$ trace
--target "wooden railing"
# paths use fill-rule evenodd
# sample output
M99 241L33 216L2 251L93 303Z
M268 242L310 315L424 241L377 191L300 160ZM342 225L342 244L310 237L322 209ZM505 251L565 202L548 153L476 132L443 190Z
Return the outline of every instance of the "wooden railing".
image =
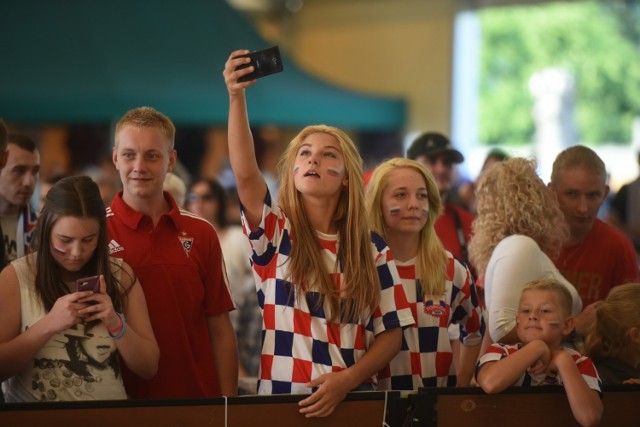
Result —
M409 404L408 413L410 413L413 424L406 422L403 426L418 426L459 427L463 426L484 427L523 427L527 426L552 427L578 426L573 415L563 388L552 386L542 386L531 388L511 388L499 394L487 395L477 388L457 389L453 388L421 389L419 393L408 395ZM640 426L640 386L607 387L603 393L604 411L600 426L606 427Z
M299 413L298 402L304 395L247 396L228 398L184 400L119 401L17 404L0 404L0 427L47 426L126 427L130 426L179 427L200 427L204 426L237 427L329 426L334 427L382 427L384 420L389 427L509 426L537 426L548 427L577 425L562 387L539 387L531 389L513 388L499 394L487 395L477 388L455 389L451 388L423 389L417 392L365 392L351 393L329 418L308 419ZM640 385L604 389L603 401L605 408L601 426L640 426Z

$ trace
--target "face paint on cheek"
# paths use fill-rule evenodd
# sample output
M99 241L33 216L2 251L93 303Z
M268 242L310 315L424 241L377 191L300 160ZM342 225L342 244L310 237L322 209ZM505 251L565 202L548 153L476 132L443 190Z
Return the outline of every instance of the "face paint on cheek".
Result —
M52 244L52 248L58 253L62 255L64 255L68 252L67 251Z
M327 171L329 174L330 175L336 177L340 176L341 172L342 171L336 168L329 167L328 166Z
M393 207L389 209L389 211L390 215L395 216L399 215L399 214L401 210L399 207Z
M422 209L422 210L425 216L428 216L429 212L429 208L427 207L423 208Z
M549 322L549 326L550 326L554 328L559 328L561 327L561 323L557 321L551 321Z
M297 175L299 173L300 167L299 165L295 165L293 171L294 175Z

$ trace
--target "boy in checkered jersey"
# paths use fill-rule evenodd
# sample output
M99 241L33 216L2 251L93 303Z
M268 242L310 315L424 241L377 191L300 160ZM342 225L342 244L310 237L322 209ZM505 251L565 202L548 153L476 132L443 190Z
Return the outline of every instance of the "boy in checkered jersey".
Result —
M230 55L223 72L230 99L228 130L229 155L242 207L242 223L252 249L251 257L259 302L263 316L263 334L258 394L289 393L312 394L299 402L300 412L307 417L329 416L350 390L373 390L375 375L401 348L402 328L414 323L390 250L381 237L369 230L365 215L362 175L362 160L350 138L341 130L326 125L307 126L291 142L280 160L278 204L273 201L257 164L247 113L245 90L256 81L238 82L239 78L253 71L253 67L236 69L250 60L239 56L249 52L240 49Z
M567 289L554 279L543 279L527 283L521 293L519 308L516 320L516 332L521 343L513 345L495 343L490 345L486 353L479 359L476 377L478 383L486 393L497 393L511 386L564 385L574 417L582 425L597 425L602 415L603 407L600 397L600 381L592 360L572 349L560 346L563 339L574 329L574 319L570 316L572 298Z

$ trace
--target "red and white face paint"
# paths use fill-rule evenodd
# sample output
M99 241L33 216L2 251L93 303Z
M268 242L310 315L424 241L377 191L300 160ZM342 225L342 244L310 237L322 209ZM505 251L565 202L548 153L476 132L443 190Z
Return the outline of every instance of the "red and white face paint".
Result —
M518 313L516 317L517 326L516 327L517 337L525 344L535 340L542 340L550 346L555 346L559 345L565 335L570 333L572 325L566 321L560 301L560 296L556 291L540 289L529 289L522 292L519 305Z
M68 252L67 251L63 249L52 244L52 246L53 250L58 252L59 254L64 255Z
M327 167L327 170L328 174L334 177L338 177L342 176L344 170L333 167Z
M54 224L51 230L51 253L55 261L64 269L68 272L73 273L81 270L84 266L91 258L97 246L99 231L99 223L97 219L93 218L81 218L70 216L65 216L58 219Z
M296 188L303 196L324 197L338 197L345 184L345 161L339 143L332 135L320 132L307 136L301 144L296 154L293 169L293 176Z
M427 188L423 176L416 170L409 168L398 168L388 174L386 186L382 191L381 204L387 236L391 238L396 234L405 237L409 235L418 236L428 220L429 206Z
M396 216L400 214L401 210L401 208L399 207L390 207L389 210L389 214L393 216Z

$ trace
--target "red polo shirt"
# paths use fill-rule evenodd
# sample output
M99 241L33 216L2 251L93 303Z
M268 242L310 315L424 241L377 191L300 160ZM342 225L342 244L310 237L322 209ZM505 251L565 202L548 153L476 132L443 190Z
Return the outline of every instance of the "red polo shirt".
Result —
M131 372L122 364L126 390L130 398L173 398L216 397L221 395L210 342L207 318L230 311L234 308L224 270L223 260L218 237L212 225L205 220L177 207L172 197L165 191L165 197L172 207L154 227L151 218L135 211L125 204L120 192L107 210L110 255L122 258L133 267L144 291L151 321L160 350L159 372L150 380L143 380Z
M554 262L556 266L566 279L575 286L582 299L583 308L596 301L605 299L612 288L619 285L640 280L637 256L634 248L630 240L616 229L600 220L596 219L590 232L584 241L576 245L563 247L559 256Z

